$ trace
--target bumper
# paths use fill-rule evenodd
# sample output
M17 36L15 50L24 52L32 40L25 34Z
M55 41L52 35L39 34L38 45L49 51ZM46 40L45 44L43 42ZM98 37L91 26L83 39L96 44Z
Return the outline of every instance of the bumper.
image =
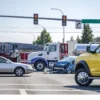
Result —
M32 68L34 68L34 64L28 64L32 66Z
M31 73L35 70L33 69L26 69L25 72L25 74Z
M64 68L62 67L55 67L52 69L57 70L64 70Z

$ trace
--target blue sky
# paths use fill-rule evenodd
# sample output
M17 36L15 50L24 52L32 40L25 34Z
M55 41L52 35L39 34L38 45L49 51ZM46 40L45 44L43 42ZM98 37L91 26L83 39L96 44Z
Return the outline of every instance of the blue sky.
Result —
M99 10L100 12L100 1L98 0L40 0L42 1L38 0L0 0L0 15L10 15L29 16L33 16L34 13L38 13L39 15L39 17L46 17L61 18L62 15L61 12L55 10L51 10L51 8L58 8L62 10L69 20L70 19L83 19L87 18L94 19L99 19L100 17ZM40 36L40 33L36 33L36 32L40 32L42 31L42 27L33 25L33 20L31 19L18 19L4 18L0 18L0 31L7 31L5 32L0 32L0 42L15 42L28 43L32 43L33 40L35 36L35 40L39 34ZM50 34L54 42L60 41L61 43L63 34L62 33L62 29L61 22L59 21L53 21L43 20L39 20L39 24L43 25L47 30ZM82 30L76 30L75 27L75 22L67 22L67 26L65 28L66 32L75 32L75 33L69 33L65 33L66 37L65 36L66 41L70 39L71 36L73 36L75 40L77 36L77 35L81 36L81 33ZM94 33L94 35L96 38L96 36L100 36L100 33L99 33L95 33L95 32L99 31L100 32L100 26L99 24L90 24ZM28 34L28 32L33 32L33 36L32 34ZM13 31L16 31L16 33L13 33ZM80 33L76 33L76 32L79 32L81 32ZM99 27L99 28L95 28L95 27ZM22 32L24 33L21 33Z

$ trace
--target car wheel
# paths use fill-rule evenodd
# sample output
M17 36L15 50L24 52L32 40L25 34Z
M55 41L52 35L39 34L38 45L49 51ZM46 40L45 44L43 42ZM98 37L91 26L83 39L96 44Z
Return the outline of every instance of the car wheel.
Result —
M16 68L14 72L16 76L23 76L24 72L24 69L20 67Z
M43 61L39 61L37 62L36 62L35 66L34 66L37 71L43 71L45 68L45 63Z
M75 79L76 83L80 86L88 86L92 83L92 79L89 79L89 76L85 69L79 69L75 74Z

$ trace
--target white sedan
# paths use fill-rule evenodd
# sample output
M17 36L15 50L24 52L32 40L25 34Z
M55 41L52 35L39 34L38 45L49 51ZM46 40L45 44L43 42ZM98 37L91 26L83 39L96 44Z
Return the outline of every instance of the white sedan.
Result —
M21 63L17 63L13 62L10 60L4 57L0 56L0 73L6 73L4 74L10 73L15 74L17 76L23 76L23 74L26 74L34 72L33 71L33 69L31 65Z

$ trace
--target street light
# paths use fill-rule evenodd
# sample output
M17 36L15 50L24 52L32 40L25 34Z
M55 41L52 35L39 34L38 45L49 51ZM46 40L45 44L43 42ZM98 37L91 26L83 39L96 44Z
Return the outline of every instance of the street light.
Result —
M40 24L37 25L40 26L44 29L42 30L46 30L46 28Z
M65 27L63 25L63 43L65 43ZM51 8L51 10L57 10L61 12L63 16L64 16L64 15L63 11L57 8Z

